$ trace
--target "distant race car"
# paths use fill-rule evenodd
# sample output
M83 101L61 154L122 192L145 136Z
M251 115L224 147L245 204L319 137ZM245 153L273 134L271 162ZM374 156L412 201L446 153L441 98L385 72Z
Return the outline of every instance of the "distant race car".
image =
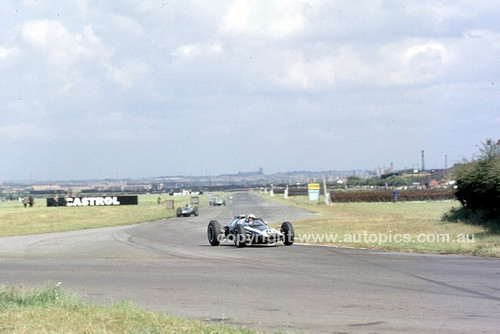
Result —
M207 231L207 235L209 242L212 246L218 246L222 240L233 240L237 247L243 247L254 244L269 244L273 245L278 242L282 242L287 246L293 245L294 239L294 230L292 224L286 221L281 224L281 230L268 226L266 222L260 218L256 218L251 225L246 215L237 215L226 225L222 228L217 220L211 220L208 225Z
M177 212L176 210L177 217L188 217L192 215L197 216L198 216L198 207L190 208L192 207L186 206L181 208L182 207L177 208Z
M226 204L225 200L221 199L217 197L215 199L209 200L209 205L212 206L225 206Z

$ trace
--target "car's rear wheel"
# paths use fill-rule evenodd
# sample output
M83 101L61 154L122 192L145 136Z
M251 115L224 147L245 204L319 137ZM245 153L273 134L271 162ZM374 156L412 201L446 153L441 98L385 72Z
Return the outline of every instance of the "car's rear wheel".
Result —
M198 207L195 207L194 210L194 215L197 216L198 216Z
M283 222L281 226L281 231L284 235L284 237L283 241L284 245L289 246L293 244L294 242L294 230L292 224L289 222Z
M215 220L211 220L213 221L210 221L207 229L207 236L209 241L212 246L218 246L220 243L220 239L221 231L219 223Z
M245 247L246 245L246 232L243 226L244 225L239 224L235 227L234 234L234 241L235 245L239 248Z
M182 209L180 208L178 208L176 212L177 217L181 217L182 215Z

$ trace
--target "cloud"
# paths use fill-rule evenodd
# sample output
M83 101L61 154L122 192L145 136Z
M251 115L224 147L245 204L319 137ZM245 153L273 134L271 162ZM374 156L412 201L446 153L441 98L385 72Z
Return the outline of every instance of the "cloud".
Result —
M42 128L38 124L28 123L23 124L7 125L0 125L0 133L10 139L15 140L27 141L36 140L46 140L50 138L50 135Z
M446 72L449 65L454 60L454 55L452 51L447 49L446 45L436 42L430 41L428 42L409 42L407 46L403 46L403 48L399 48L394 68L390 74L390 79L394 85L402 85L431 84L442 79Z
M61 22L52 20L41 20L39 21L33 21L25 23L21 29L21 36L26 43L34 47L39 48L40 52L46 57L46 62L52 67L68 67L75 62L78 57L83 57L91 55L91 50L83 44L87 41L93 41L97 40L93 35L92 28L86 27L83 35L74 35L70 34Z
M225 16L223 20L223 24L222 29L228 32L238 34L246 32L250 27L250 15L251 7L247 0L235 0L229 7Z
M139 77L146 75L149 70L149 65L141 61L137 60L130 60L119 66L107 64L108 70L108 77L114 82L123 88L130 89L134 84Z
M422 64L425 66L429 63L444 63L449 62L449 57L444 46L440 43L433 42L429 42L424 44L411 46L405 52L403 61L406 66L418 66Z
M287 169L342 169L379 167L390 162L409 165L422 149L434 151L439 166L443 154L468 156L484 136L494 137L498 125L498 104L500 29L500 7L494 1L414 2L347 2L326 0L278 1L251 0L157 2L152 0L115 3L78 0L70 4L35 1L3 2L0 7L0 94L4 145L0 146L0 156L6 157L6 165L16 165L18 156L31 157L34 166L44 164L44 147L57 145L57 151L65 152L66 160L51 150L51 157L76 177L97 176L86 173L86 160L106 166L117 151L121 155L112 164L121 171L148 169L141 174L199 173L200 162L214 173L224 173L247 167L245 163L235 164L250 155L258 156L266 172ZM85 158L71 156L80 143ZM0 170L6 178L15 177L17 170ZM320 151L314 162L301 158ZM254 129L253 136L241 134L248 129ZM195 154L178 158L186 150ZM80 161L78 166L71 166L71 159ZM464 142L473 143L467 149Z
M89 69L102 70L108 66L112 53L104 47L101 39L95 35L93 28L89 25L82 27L82 31L78 33L71 33L60 21L54 20L37 20L23 23L20 32L21 39L30 49L23 48L23 56L31 66L37 66L39 73L45 73L49 78L54 78L58 80L59 86L56 90L62 93L67 92L78 87L85 78L90 74Z
M177 47L172 53L172 56L180 58L188 59L192 59L198 57L201 53L201 48L199 44L188 44Z
M335 59L332 57L326 57L309 61L305 61L301 55L288 54L285 58L281 75L278 75L275 80L280 85L287 88L307 91L310 90L317 90L321 91L330 87L335 83L336 72L336 68L341 66L336 65Z
M232 35L237 35L250 36L268 39L282 39L294 35L303 31L307 24L307 19L306 14L309 7L306 1L304 2L289 1L285 0L269 2L265 1L234 0L228 7L227 11L224 16L221 27L222 32Z
M18 52L17 48L14 48L6 46L0 45L0 60L4 60L10 58L8 57L13 57L18 54Z
M189 61L204 56L216 55L223 52L223 47L221 43L209 43L205 44L197 43L191 43L182 45L175 48L171 53L174 58Z
M144 29L142 25L136 20L130 17L125 16L116 14L111 14L109 19L112 23L113 28L121 32L122 33L130 35L136 38L141 38L144 33Z
M92 26L88 25L84 26L81 32L71 33L61 22L53 20L40 20L27 22L21 27L21 36L24 42L32 47L42 56L48 71L58 77L62 84L57 91L64 93L82 85L84 81L90 78L88 74L98 77L103 76L123 89L130 89L138 79L145 75L149 69L149 65L138 59L121 59L118 64L114 61L112 47L105 46L104 40L96 35ZM128 33L134 32L138 37L141 33L136 21L117 15L112 15L111 19L117 28Z

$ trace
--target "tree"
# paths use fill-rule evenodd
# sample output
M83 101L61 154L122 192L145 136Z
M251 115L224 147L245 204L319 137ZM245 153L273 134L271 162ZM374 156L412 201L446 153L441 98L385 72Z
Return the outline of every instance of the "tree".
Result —
M408 179L400 176L393 175L393 176L388 177L386 180L388 186L405 186L410 184L410 182L408 182Z
M456 176L456 182L457 188L455 193L456 197L464 208L473 211L483 211L491 217L498 217L500 214L500 140L495 143L489 138L480 150L480 158L464 164L458 168Z
M356 186L362 184L362 179L356 176L348 176L347 179L347 185L350 186Z

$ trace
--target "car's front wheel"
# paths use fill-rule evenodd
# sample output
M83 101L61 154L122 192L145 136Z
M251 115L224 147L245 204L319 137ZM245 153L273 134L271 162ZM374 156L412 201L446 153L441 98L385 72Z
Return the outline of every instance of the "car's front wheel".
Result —
M283 222L281 226L281 231L284 235L284 237L283 241L284 245L289 246L293 244L294 242L294 230L292 224L289 222Z
M235 245L239 248L245 247L246 245L246 232L243 226L244 225L239 224L235 227L234 234L234 241Z
M212 246L218 246L220 243L220 239L221 231L219 223L215 220L211 220L213 221L210 221L207 229L207 235L209 242Z

